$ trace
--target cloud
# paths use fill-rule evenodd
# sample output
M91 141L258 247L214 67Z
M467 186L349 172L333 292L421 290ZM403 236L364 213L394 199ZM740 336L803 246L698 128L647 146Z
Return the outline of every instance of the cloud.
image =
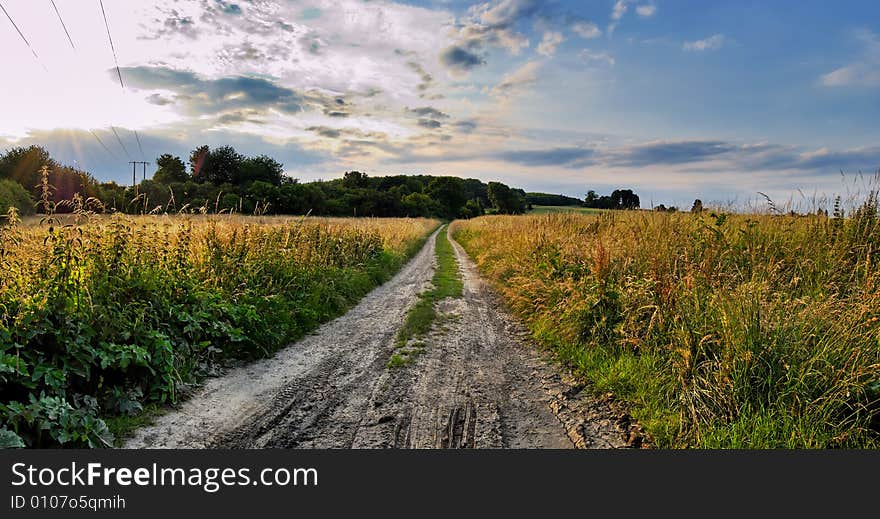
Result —
M431 119L423 119L418 120L418 125L424 128L431 129L437 129L442 127L442 123L439 121Z
M446 119L450 117L449 115L443 112L432 107L420 107L411 109L406 107L406 111L409 113L415 114L420 117L426 117L436 119Z
M611 160L615 165L634 166L646 166L660 164L681 164L701 161L728 153L735 149L734 145L720 141L654 141L625 148L612 153Z
M444 50L441 54L441 63L458 72L466 72L486 62L483 56L487 48L494 47L503 48L513 55L517 55L530 45L529 39L517 29L518 25L530 20L541 19L548 15L548 3L541 0L502 0L477 4L469 8L466 16L456 24L455 43ZM549 51L549 47L545 47L545 51Z
M452 125L460 132L466 134L473 132L478 126L476 122L467 120L462 121L457 121Z
M726 41L724 34L715 34L702 40L690 41L684 42L682 48L686 51L694 51L699 52L720 49Z
M454 70L465 72L482 65L486 63L485 59L481 56L469 50L456 45L452 45L440 53L440 62L444 65Z
M593 164L592 159L595 153L593 149L574 147L559 147L550 149L538 150L528 150L506 151L494 154L493 158L526 166L540 167L545 166L561 166L571 168L579 168Z
M581 21L573 24L571 28L573 32L574 32L582 38L587 39L592 39L601 36L602 32L594 23Z
M789 169L825 170L829 172L846 171L852 172L859 171L877 171L880 166L880 146L871 146L838 151L825 148L798 154L791 163Z
M157 93L155 93L150 95L146 98L147 102L154 105L161 106L172 104L175 102L172 98L163 96Z
M433 76L429 73L418 63L414 61L407 62L407 66L417 74L422 82L416 87L420 91L425 91L429 89L433 84L434 80Z
M624 0L618 0L614 5L612 10L611 17L612 20L620 20L624 16L628 9L628 3Z
M524 18L528 18L538 13L546 2L539 0L502 0L493 5L488 3L476 6L472 8L481 22L489 26L496 27L508 27L520 19Z
M339 129L331 128L324 126L307 127L306 130L308 131L313 132L323 137L333 139L337 139L343 134Z
M223 0L216 0L216 4L217 4L221 12L232 15L242 15L242 10L239 5L233 3L229 3Z
M821 76L820 84L827 87L835 87L854 86L873 87L880 86L880 37L869 30L859 30L854 35L863 47L861 58L855 62L836 69Z
M122 67L122 73L131 87L150 90L163 90L173 93L174 105L193 115L209 115L233 109L246 108L274 109L286 113L296 113L302 111L306 102L305 98L293 90L279 86L267 79L243 76L225 77L217 79L204 79L191 72L156 66Z
M612 22L608 26L606 30L607 35L610 37L614 32L628 9L628 3L624 0L618 0L614 5L612 9L611 18Z
M538 78L537 74L540 67L540 62L534 61L529 61L516 70L504 76L498 84L491 89L491 95L498 97L508 97L516 94L524 87L536 83Z
M542 40L537 47L537 53L550 57L555 55L557 49L564 39L562 33L552 31L544 33Z
M652 17L656 13L657 9L656 5L652 4L643 5L637 6L635 10L638 16L645 18Z
M579 54L579 58L584 62L589 64L592 63L604 64L610 66L614 66L616 62L612 56L606 52L600 52L592 51L588 49L584 49Z

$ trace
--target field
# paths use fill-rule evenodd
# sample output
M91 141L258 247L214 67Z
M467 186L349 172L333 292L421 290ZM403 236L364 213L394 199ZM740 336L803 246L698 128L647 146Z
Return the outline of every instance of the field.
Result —
M626 403L659 447L742 448L773 448L878 447L880 438L880 231L875 198L853 213L844 217L610 212L589 216L568 213L521 216L489 216L454 223L454 235L515 312L529 324L535 338L575 371L597 395L610 393Z
M542 214L570 213L583 214L598 214L604 210L575 206L549 206L533 205L533 207L529 214L537 215Z
M83 211L62 220L51 216L0 227L0 446L106 446L114 443L114 432L130 427L144 410L179 401L201 379L229 362L267 356L330 319L341 314L374 287L388 279L422 244L439 222L428 219L357 219L214 216L95 216Z

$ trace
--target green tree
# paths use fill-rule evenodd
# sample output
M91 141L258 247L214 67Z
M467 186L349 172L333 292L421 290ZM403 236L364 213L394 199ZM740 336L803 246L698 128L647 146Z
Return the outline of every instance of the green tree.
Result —
M278 187L282 184L283 174L283 165L267 155L259 155L261 156L245 158L242 162L238 179L238 183L243 184L259 181L268 183Z
M227 183L238 185L240 182L240 174L242 165L244 161L244 157L240 154L231 146L221 146L210 151L208 156L207 165L207 169L205 172L206 181L209 181L216 185Z
M349 189L368 187L368 174L357 171L351 171L349 172L345 172L342 181L342 187Z
M185 182L190 178L186 171L186 166L180 158L166 153L157 158L156 161L158 168L153 177L154 182L164 184L168 184L176 182Z
M33 145L25 147L13 147L0 157L0 179L8 179L17 182L35 196L39 193L37 186L40 182L40 168L45 165L49 167L50 171L55 169L56 164L46 149L40 146Z
M451 219L456 218L467 200L464 188L464 184L463 180L457 177L436 177L428 183L426 190L426 194L439 204L442 212L441 216Z
M0 222L5 217L10 207L14 207L18 210L19 214L25 215L32 214L35 209L34 201L28 191L23 188L19 183L9 179L0 179Z
M423 217L434 216L440 209L437 205L437 203L424 193L410 193L402 198L401 202L406 212L406 216L415 217Z
M526 208L526 202L525 197L516 190L512 190L509 186L499 182L489 182L487 193L490 201L499 214L522 214Z
M621 190L614 190L611 195L611 204L613 209L638 209L640 206L640 201L638 196L630 189L625 189Z

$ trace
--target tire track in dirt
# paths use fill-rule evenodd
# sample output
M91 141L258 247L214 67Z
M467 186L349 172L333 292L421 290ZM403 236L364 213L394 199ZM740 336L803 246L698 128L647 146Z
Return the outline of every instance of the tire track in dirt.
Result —
M406 366L389 368L387 364L394 351L395 335L421 292L430 287L435 265L435 231L421 251L389 282L373 291L345 315L320 327L315 333L281 351L277 355L212 379L178 410L160 417L155 424L140 430L124 445L128 448L174 447L277 448L593 448L626 447L626 431L612 410L560 375L559 367L545 360L527 340L527 332L501 308L499 298L481 279L473 262L451 237L464 286L462 297L438 302L438 319L428 336L420 339L427 347Z

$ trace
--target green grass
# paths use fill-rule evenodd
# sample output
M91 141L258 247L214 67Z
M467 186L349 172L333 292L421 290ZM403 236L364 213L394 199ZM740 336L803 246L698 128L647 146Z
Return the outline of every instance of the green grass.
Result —
M463 286L453 248L446 235L447 226L443 226L437 235L435 252L437 261L437 268L432 279L432 288L420 294L419 299L410 310L402 327L398 332L395 343L396 352L388 362L388 367L393 368L403 366L411 362L426 346L424 342L419 341L410 345L412 339L426 336L438 319L435 303L449 297L461 297Z
M537 215L542 214L568 213L587 214L597 214L602 212L605 210L575 206L548 206L532 205L533 209L527 214L533 214Z
M114 445L118 447L122 446L124 439L128 437L136 430L142 427L152 424L155 419L165 413L169 408L166 406L161 406L155 403L151 403L144 407L144 409L138 413L133 415L123 415L107 417L104 420L109 430L113 435L114 439Z

